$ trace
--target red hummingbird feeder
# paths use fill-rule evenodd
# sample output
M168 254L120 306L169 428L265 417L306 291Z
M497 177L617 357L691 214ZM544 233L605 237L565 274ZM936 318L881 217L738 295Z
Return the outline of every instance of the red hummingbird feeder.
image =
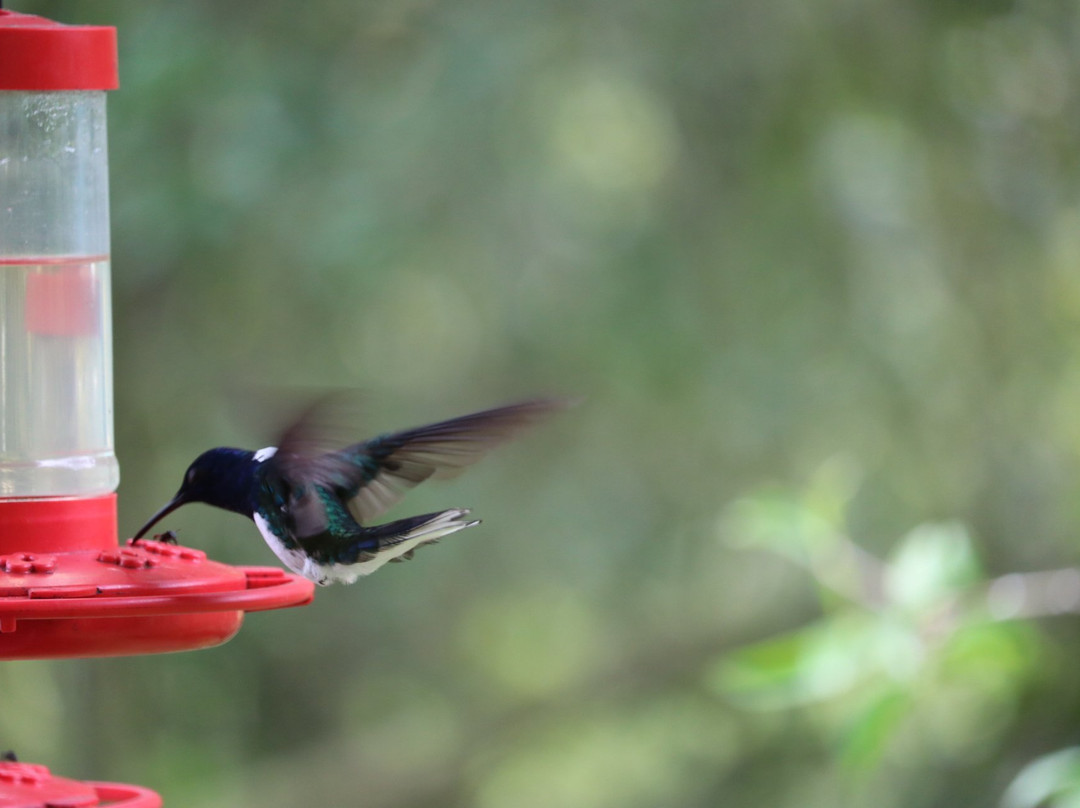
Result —
M118 87L116 32L111 26L66 26L42 18L0 9L0 660L122 655L188 650L224 643L240 629L244 613L310 603L314 584L278 568L236 567L211 561L202 551L159 541L118 542L116 496L120 472L113 449L113 425L106 91ZM42 782L56 783L43 767L15 768L29 764L0 764L0 805L98 805L97 799L124 805L159 805L139 796L118 798L114 786L92 786L84 801L35 801L27 795Z
M123 784L95 782L82 782L53 776L46 766L9 761L0 761L0 808L93 808L97 806L108 806L112 808L159 808L162 804L160 796L149 789Z

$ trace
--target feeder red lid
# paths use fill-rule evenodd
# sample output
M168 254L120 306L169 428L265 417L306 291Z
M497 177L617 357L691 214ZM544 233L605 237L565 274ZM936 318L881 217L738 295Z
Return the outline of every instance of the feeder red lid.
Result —
M118 87L118 75L116 29L108 26L72 26L60 24L42 17L0 9L0 90L48 91L53 90L110 90Z
M158 794L146 788L115 783L83 782L53 776L47 767L37 764L17 762L0 761L0 808L90 808L107 805L111 808L160 808L162 801Z

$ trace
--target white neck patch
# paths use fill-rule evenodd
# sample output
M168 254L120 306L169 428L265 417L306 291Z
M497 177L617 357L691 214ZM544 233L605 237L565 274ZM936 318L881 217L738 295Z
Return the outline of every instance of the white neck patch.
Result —
M268 447L258 450L254 454L254 458L257 462L261 463L269 459L275 455L277 451L277 447Z

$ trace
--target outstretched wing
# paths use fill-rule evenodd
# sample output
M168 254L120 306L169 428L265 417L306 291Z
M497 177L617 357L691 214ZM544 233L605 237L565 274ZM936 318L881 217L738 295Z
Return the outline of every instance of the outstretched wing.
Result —
M428 478L443 479L452 477L479 460L496 446L510 439L554 411L566 407L566 402L553 399L535 399L467 415L425 426L382 436L339 452L353 464L359 462L366 472L350 501L350 509L361 523L375 519L398 501L406 491Z
M534 399L479 412L416 428L388 434L332 452L313 456L301 445L292 445L290 434L300 436L306 431L296 426L285 435L276 459L292 468L289 476L315 483L346 501L353 516L361 523L369 523L397 502L407 490L429 478L449 478L482 458L486 453L554 411L567 407L567 402L557 399Z

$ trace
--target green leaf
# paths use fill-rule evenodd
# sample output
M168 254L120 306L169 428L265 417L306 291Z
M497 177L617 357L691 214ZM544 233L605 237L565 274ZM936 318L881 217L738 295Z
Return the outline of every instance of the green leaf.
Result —
M715 665L710 676L711 682L717 690L758 707L771 708L786 707L795 701L795 694L798 689L798 681L807 642L806 631L802 630L744 647L727 655Z
M1025 680L1044 663L1045 649L1039 635L1030 624L1018 622L977 622L973 621L957 629L941 653L941 671L950 677L970 681L977 680L985 684L987 680L1004 680L1016 686Z
M1074 804L1080 797L1080 747L1069 747L1037 759L1021 770L1004 794L1001 803L1001 808L1036 808L1055 797L1055 805Z
M942 606L980 578L980 569L969 534L960 523L923 524L911 531L902 541L892 556L886 572L886 590L892 601L903 608L919 612Z
M785 709L793 706L825 700L844 693L874 669L865 651L873 647L874 621L861 614L849 614L822 621L800 630L745 647L727 655L714 668L710 679L715 688L746 706L761 709Z
M836 535L835 528L790 492L782 490L773 490L733 502L722 514L720 520L720 533L736 546L766 548L787 556L803 560L809 551L834 543Z
M900 722L910 713L912 700L909 692L900 688L889 688L876 693L856 716L845 734L840 752L842 761L850 768L862 770L872 769L881 759Z

